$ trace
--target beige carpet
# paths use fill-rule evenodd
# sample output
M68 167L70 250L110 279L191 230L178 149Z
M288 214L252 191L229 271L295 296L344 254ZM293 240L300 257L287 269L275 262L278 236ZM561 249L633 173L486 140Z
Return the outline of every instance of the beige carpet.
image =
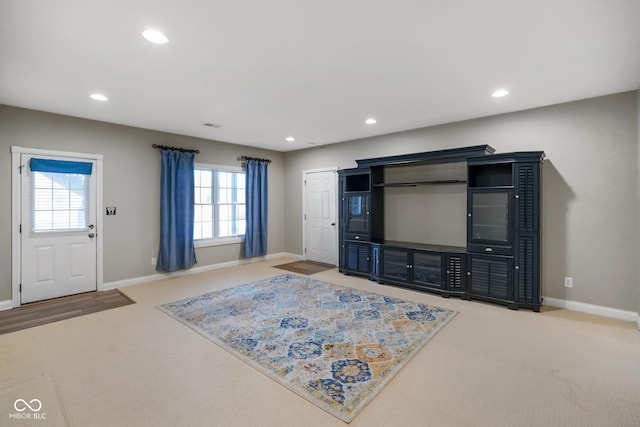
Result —
M138 303L0 336L0 425L95 426L239 426L316 427L345 426L343 422L276 383L156 309L156 305L280 274L272 265L294 260L280 259L124 288L124 292ZM460 314L429 343L429 352L420 352L352 422L350 426L588 426L640 426L640 333L634 324L561 310L543 309L541 314L527 310L513 311L494 305L436 296L378 284L331 270L313 275L320 280L448 308ZM9 419L16 399L40 399L47 420L18 421Z

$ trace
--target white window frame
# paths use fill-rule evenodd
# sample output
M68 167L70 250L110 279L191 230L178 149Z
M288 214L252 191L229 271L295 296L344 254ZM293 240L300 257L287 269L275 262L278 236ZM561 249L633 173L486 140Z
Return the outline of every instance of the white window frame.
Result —
M206 247L226 245L242 243L244 240L244 235L238 236L215 238L210 238L194 240L194 247L198 248L202 247ZM247 173L242 167L200 163L194 163L194 169L205 169L217 172L226 172ZM211 197L215 200L217 189L215 187L211 189L213 193ZM216 223L217 219L214 214L214 231L217 227ZM212 203L215 211L216 203Z
M32 221L31 224L32 228L31 232L37 234L43 234L86 230L89 223L89 219L91 206L90 201L89 178L83 179L82 194L82 209L72 209L70 202L68 208L64 209L56 209L55 204L53 182L51 188L47 188L37 187L38 181L35 174L41 174L47 179L49 173L61 177L64 175L68 180L70 175L74 175L87 176L82 174L37 171L32 173L34 177L31 184L31 195L32 199L31 210ZM61 211L70 212L74 210L79 210L83 211L83 225L78 227L54 227L56 211ZM36 228L36 218L39 211L51 212L52 222L51 227L43 228ZM51 207L46 209L37 209L37 201L45 199L51 201ZM50 197L39 199L37 190L50 190ZM64 189L70 199L73 190L77 190L81 188L70 189L66 187Z

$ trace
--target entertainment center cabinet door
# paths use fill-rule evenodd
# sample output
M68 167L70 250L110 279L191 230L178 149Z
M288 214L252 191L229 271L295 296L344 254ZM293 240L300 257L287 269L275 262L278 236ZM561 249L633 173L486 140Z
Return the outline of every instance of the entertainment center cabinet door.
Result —
M465 275L466 267L466 254L447 254L447 271L446 269L447 284L446 289L450 292L457 293L461 293L465 292L466 273Z
M468 251L496 255L512 255L513 230L512 221L512 204L513 190L509 189L501 190L474 189L468 191Z
M410 251L407 249L383 247L382 250L382 276L386 279L408 283L410 279Z
M371 269L370 256L370 244L357 242L345 241L345 271L356 273L369 274Z
M516 232L538 232L540 228L540 164L519 163L515 165L515 204L514 208L515 212L515 226Z
M356 240L370 240L370 208L369 204L370 200L370 193L358 193L356 194L347 194L345 197L346 216L345 227L346 238Z
M474 296L494 299L506 302L513 302L513 258L509 257L474 255L469 255L469 273L470 275L468 296Z
M540 302L539 287L539 239L537 233L519 233L516 239L515 249L516 251L514 277L514 292L515 300L519 303L532 306L539 309Z
M413 280L414 284L431 288L434 288L443 289L443 261L442 263L443 254L431 252L421 251L416 250L413 254L413 262L412 266Z

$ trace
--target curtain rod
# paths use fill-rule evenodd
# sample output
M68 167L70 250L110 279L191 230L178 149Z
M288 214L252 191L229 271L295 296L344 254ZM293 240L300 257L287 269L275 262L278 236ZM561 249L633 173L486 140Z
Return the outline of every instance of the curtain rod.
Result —
M189 149L162 145L154 144L153 143L152 148L157 149L173 150L174 151L185 152L199 154L200 152L199 150L195 149Z
M262 162L271 163L271 159L261 158L246 156L242 155L239 159L241 161L253 160Z

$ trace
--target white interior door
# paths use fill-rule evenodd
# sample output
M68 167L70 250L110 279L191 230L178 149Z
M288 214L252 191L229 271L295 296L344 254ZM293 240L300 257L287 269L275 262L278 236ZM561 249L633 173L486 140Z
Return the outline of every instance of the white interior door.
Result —
M305 232L305 259L335 265L336 265L338 244L337 237L336 198L337 174L335 170L313 172L304 172L304 179L305 203L304 210Z
M50 157L39 155L21 154L21 295L21 303L31 302L95 290L97 289L96 225L97 206L95 170L95 160L89 159ZM83 173L32 171L30 165L31 157L41 159L88 163L92 165L92 174Z

